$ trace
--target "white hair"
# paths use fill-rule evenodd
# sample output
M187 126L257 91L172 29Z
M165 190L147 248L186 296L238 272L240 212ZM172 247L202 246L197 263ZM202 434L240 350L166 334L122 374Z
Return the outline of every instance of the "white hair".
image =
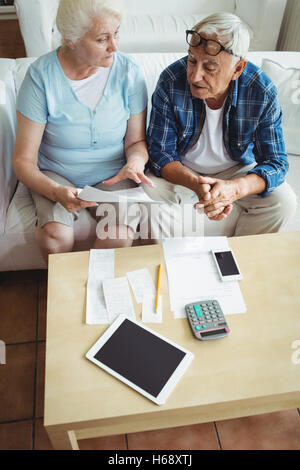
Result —
M222 45L227 48L232 50L233 53L237 58L233 56L235 63L241 58L245 58L248 52L252 33L251 28L237 16L231 13L225 12L218 12L207 17L195 25L193 29L198 33L202 32L208 35L216 34Z
M60 0L60 2L57 13L56 21L57 27L64 41L68 40L75 44L79 41L92 26L93 20L107 14L117 16L121 21L121 12L122 0Z

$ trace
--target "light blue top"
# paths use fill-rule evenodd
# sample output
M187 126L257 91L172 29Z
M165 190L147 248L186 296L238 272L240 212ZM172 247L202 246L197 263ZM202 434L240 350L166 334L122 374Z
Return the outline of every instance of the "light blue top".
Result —
M50 170L65 177L77 187L92 185L116 175L125 163L124 142L128 120L131 114L141 113L147 107L147 90L143 75L138 65L125 54L118 52L114 54L114 60L103 95L94 111L78 99L64 73L57 56L57 51L52 51L36 60L29 68L20 89L17 100L17 110L32 121L46 125L38 155L38 165L41 170Z

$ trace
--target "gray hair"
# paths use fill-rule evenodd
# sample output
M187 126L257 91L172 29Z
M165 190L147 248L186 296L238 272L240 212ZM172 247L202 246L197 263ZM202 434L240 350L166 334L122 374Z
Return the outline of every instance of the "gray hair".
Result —
M207 17L195 25L192 29L199 33L201 32L209 35L216 34L218 38L224 47L231 49L234 55L238 56L238 58L233 57L235 64L239 59L239 57L245 58L248 52L252 33L251 28L237 16L231 13L225 12L218 12Z
M110 14L116 16L121 20L121 10L122 0L60 0L60 2L57 13L56 21L57 27L62 36L63 40L68 40L75 44L81 39L92 26L93 20L106 14Z

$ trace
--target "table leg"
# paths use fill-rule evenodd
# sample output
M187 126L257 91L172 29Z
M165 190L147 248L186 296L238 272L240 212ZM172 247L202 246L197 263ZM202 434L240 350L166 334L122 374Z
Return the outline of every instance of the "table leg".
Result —
M48 435L52 445L55 450L79 450L79 448L75 433L74 431L65 431L49 429L46 428Z

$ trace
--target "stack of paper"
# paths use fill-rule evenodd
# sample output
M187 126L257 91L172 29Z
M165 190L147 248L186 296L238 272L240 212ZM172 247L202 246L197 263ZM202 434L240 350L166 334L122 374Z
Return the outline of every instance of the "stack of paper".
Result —
M135 319L135 314L128 282L129 281L131 287L137 303L142 303L142 320L145 322L162 322L162 313L161 296L159 300L158 311L155 313L155 308L156 290L151 276L148 269L142 269L126 273L126 277L114 278L114 255L115 253L113 249L98 249L96 250L90 250L89 271L87 285L86 308L86 324L101 324L112 323L119 314L124 314L130 318Z
M218 272L212 257L211 250L225 250L229 248L228 242L226 237L187 237L180 239L168 239L164 240L163 245L164 254L168 277L170 301L170 305L175 318L182 318L186 317L185 310L185 305L194 301L214 299L218 300L225 314L242 313L246 312L246 307L244 301L238 282L222 282L219 277Z

